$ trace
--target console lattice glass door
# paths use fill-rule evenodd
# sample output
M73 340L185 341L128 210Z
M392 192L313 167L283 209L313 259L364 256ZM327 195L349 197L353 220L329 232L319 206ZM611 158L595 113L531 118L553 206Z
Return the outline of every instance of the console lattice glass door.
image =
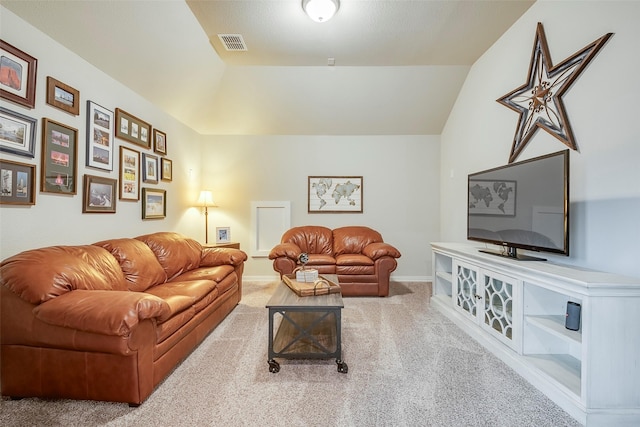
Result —
M507 339L512 340L513 326L513 294L514 288L512 284L494 277L484 276L484 302L485 306L484 317L484 324Z
M457 286L456 303L457 305L472 316L476 318L477 312L477 299L478 295L477 290L478 285L477 278L477 272L474 270L458 264L456 274Z

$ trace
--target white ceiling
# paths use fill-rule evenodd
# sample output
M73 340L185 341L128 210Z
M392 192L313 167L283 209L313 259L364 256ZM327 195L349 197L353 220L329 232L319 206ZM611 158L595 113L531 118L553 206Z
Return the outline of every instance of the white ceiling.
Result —
M302 11L301 0L259 1L214 1L186 0L222 60L231 65L322 66L327 64L327 57L334 57L338 66L401 66L424 65L470 65L534 2L512 1L415 1L381 0L375 1L343 0L334 18L324 23L313 22ZM216 35L221 33L240 33L250 49L246 52L227 52Z
M2 5L74 52L197 131L204 134L375 135L439 134L472 64L533 4L535 0L414 0L343 0L337 13L330 22L316 23L304 15L300 0L226 0L84 1L2 0ZM247 52L228 52L223 48L217 34L241 34L248 48ZM335 58L335 66L327 66L328 57Z

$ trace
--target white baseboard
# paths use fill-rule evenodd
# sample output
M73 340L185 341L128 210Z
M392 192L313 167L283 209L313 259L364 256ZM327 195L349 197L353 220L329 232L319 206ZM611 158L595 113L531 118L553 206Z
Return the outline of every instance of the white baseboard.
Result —
M279 275L275 274L277 275L267 276L251 276L243 275L242 279L246 282L247 282L269 283L279 281Z
M432 276L398 276L392 275L390 279L392 283L393 282L432 282L433 278ZM270 276L251 276L243 275L243 281L246 281L262 283L269 283L280 280L278 274Z
M432 282L434 277L430 276L397 276L393 275L389 278L391 282L426 282Z

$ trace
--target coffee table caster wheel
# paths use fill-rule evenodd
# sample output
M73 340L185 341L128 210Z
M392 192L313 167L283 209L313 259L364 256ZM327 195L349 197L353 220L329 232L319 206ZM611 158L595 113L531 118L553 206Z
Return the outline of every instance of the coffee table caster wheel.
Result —
M337 365L338 365L337 369L339 373L348 373L348 366L344 361L340 360L336 360Z
M280 366L278 362L272 359L268 361L269 367L269 371L272 373L278 373L280 370Z

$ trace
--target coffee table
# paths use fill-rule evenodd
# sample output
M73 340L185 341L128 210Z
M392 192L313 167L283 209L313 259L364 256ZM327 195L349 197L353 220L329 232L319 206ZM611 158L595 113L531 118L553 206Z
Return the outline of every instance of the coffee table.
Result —
M274 358L297 359L323 359L336 358L338 373L348 373L348 365L342 360L341 337L341 311L344 306L341 294L337 293L325 295L300 297L289 288L284 282L279 282L274 293L266 305L269 311L269 327L268 356L269 372L276 373L280 371L280 365ZM339 283L336 275L322 275L335 283Z

